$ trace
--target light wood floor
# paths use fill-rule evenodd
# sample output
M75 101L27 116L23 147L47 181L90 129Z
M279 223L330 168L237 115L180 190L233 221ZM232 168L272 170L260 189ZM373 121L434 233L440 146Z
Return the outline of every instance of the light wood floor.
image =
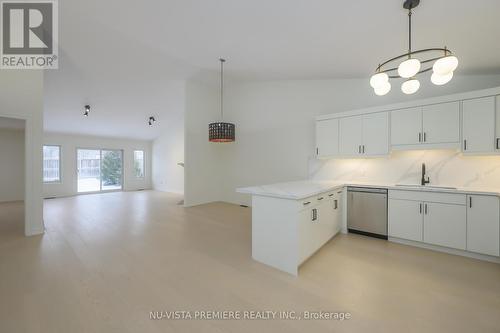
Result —
M299 277L295 278L253 261L250 256L251 214L250 209L222 203L215 203L187 209L175 204L181 199L175 195L151 191L99 194L45 201L45 220L47 231L45 235L26 238L22 236L22 203L0 204L0 332L45 332L49 333L106 332L407 332L500 332L500 265L429 251L356 235L342 235L335 238L301 268ZM352 319L343 322L326 320L222 321L149 320L149 312L169 310L210 310L343 311L352 313Z

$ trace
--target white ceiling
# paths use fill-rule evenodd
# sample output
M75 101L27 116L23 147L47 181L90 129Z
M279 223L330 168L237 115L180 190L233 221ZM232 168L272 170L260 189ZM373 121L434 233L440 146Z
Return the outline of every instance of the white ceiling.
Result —
M20 119L1 117L0 118L0 129L13 129L17 130L24 129L25 127L25 121Z
M371 0L346 1L316 0L145 0L139 1L109 0L59 1L60 69L46 73L45 130L153 139L168 126L168 118L181 109L184 97L178 81L215 74L219 65L217 59L222 56L228 59L226 72L230 78L240 80L368 78L380 61L405 52L407 45L407 16L400 0L375 1ZM500 73L500 44L498 38L500 31L500 0L422 0L413 17L413 48L442 47L447 46L459 57L460 64L456 74L475 74ZM146 123L148 115L157 115L159 120L157 128L148 128ZM83 105L89 103L93 106L91 117L82 119Z

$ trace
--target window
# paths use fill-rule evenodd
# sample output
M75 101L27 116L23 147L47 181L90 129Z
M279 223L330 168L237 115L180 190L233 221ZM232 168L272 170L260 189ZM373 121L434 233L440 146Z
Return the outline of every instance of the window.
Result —
M144 151L140 150L136 150L135 152L134 150L134 168L135 176L138 178L144 178Z
M57 183L61 181L60 166L60 146L50 145L43 145L43 183Z

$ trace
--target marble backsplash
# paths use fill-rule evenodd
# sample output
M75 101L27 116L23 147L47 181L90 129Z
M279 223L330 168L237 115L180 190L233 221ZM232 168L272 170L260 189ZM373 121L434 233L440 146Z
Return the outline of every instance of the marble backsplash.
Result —
M432 185L463 187L500 188L500 156L464 156L461 152L453 150L419 150L417 151L393 151L389 157L381 158L351 159L333 159L325 160L309 159L309 179L314 180L376 182L394 184L419 184L421 176L421 164L426 163L427 174L430 178Z

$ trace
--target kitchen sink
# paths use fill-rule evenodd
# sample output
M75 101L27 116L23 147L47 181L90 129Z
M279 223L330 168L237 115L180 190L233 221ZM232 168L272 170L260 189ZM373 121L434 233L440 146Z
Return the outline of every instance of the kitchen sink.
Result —
M457 188L456 187L442 186L425 185L414 184L416 185L410 184L396 184L397 187L401 187L416 188L421 188L438 189L453 190L457 190Z

